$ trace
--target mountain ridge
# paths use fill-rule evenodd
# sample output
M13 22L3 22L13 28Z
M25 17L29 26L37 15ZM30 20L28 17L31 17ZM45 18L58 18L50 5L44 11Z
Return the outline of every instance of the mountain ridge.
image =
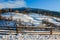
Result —
M26 13L30 12L34 13L38 13L41 14L39 13L49 15L53 16L60 17L60 12L47 10L43 9L34 8L30 8L20 7L22 8L6 8L0 9L1 10L10 10L11 9L12 11L13 12L17 10L21 12L28 12Z

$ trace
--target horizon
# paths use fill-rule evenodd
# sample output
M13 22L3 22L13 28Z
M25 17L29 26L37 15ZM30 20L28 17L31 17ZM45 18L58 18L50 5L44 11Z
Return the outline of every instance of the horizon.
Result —
M60 3L60 0L32 0L34 1L30 0L1 0L0 3L0 9L3 8L18 8L23 7L30 8L34 8L41 9L54 11L60 12L60 8L59 10L60 6L59 7Z

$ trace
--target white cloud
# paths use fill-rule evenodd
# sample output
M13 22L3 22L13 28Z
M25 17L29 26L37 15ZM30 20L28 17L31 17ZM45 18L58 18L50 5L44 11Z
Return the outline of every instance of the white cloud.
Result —
M15 8L22 7L26 7L26 4L24 0L8 0L10 1L6 0L8 1L2 1L0 4L0 9L3 8Z

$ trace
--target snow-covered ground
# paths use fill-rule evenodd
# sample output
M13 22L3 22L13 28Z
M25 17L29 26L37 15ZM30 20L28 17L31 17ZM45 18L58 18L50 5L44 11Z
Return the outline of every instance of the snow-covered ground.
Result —
M12 34L8 35L0 35L0 40L60 40L60 35L30 35L26 34L22 35L21 34L15 35L10 35Z
M60 26L60 18L49 16L44 15L35 13L26 14L18 13L12 13L14 12L11 13L10 12L2 14L3 17L10 18L12 14L12 16L13 20L15 20L19 19L18 22L19 20L23 23L21 24L28 25L32 25L32 24L36 26L42 25L42 21L43 22L42 20L47 21L52 23L58 26ZM21 35L23 34L14 35L10 34L11 35L0 35L0 40L29 40L27 39L32 40L59 40L60 39L60 35L31 35L25 34ZM0 20L0 25L2 25L2 26L6 24L8 24L8 25L13 27L14 25L15 27L15 22L10 21L12 22L9 22L4 20ZM38 30L38 32L39 32L39 31ZM6 33L7 33L7 32L6 31Z
M11 17L12 14L12 19L15 20L20 19L18 20L22 21L22 24L32 25L32 24L36 26L38 26L42 24L42 20L44 20L52 23L58 26L60 26L60 18L50 16L46 16L41 14L33 13L26 14L20 13L9 12L7 13L2 14L2 16L7 18Z
M8 26L15 27L15 22L11 21L0 20L0 26L2 27L7 25Z

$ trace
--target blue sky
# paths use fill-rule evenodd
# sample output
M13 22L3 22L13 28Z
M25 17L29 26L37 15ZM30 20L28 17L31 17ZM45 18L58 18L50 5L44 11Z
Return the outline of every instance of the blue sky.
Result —
M33 8L37 8L49 10L56 11L60 11L60 0L25 0L27 4L27 6Z
M60 13L60 0L0 0L0 8L6 8L11 7L9 8L21 7L27 7L36 8L49 10L55 11L59 11Z
M15 8L26 7L26 4L24 0L0 0L0 9L3 8Z

